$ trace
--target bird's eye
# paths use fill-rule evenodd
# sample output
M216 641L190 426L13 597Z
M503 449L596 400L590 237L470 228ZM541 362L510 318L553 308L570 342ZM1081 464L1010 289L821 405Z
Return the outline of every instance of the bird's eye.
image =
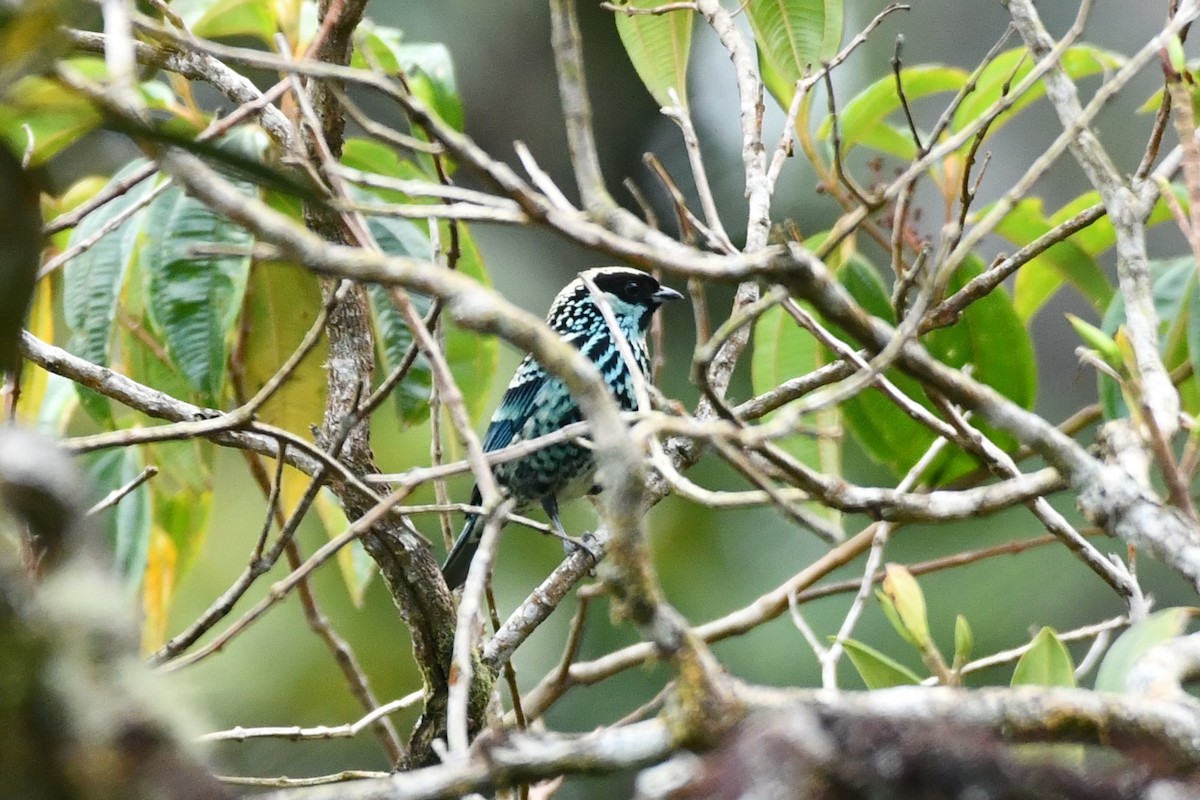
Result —
M637 281L630 280L625 284L623 293L627 298L632 299L637 296L639 286Z

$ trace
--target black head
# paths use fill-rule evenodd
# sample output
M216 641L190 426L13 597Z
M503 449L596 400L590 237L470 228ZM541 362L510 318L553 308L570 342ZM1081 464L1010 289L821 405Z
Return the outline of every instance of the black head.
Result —
M584 278L589 278L606 297L618 321L630 331L645 332L653 313L664 301L683 298L680 293L662 285L651 275L628 267L602 267L588 270L562 290L551 307L548 320L556 330L564 331L591 324L591 319L599 312Z
M671 299L681 299L682 295L672 289L663 286L652 276L646 273L622 267L606 267L587 271L583 274L591 278L597 288L619 301L632 305L639 305L656 308L665 301Z

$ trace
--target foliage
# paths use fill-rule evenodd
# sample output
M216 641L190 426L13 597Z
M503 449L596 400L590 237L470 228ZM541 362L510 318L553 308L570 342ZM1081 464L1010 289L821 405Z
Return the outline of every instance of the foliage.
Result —
M516 148L523 174L473 139L450 47L361 17L359 0L319 8L307 0L177 0L143 6L123 25L106 5L104 33L80 31L65 2L0 12L0 139L29 166L68 171L71 154L117 138L141 151L110 174L75 174L70 185L23 204L44 214L47 242L22 344L29 365L2 395L12 417L53 433L82 458L96 500L116 504L97 524L152 665L181 670L218 652L260 618L292 593L364 711L374 713L373 678L334 626L354 628L386 594L401 612L369 627L372 642L410 642L413 656L397 674L425 705L405 745L392 722L365 722L400 767L454 770L470 762L466 745L480 730L541 719L570 690L661 656L671 672L637 678L661 692L673 743L714 743L754 704L724 673L759 668L744 648L710 652L708 641L754 630L789 611L834 690L843 654L872 698L897 687L993 684L999 698L1043 697L1071 711L1089 683L1135 723L1145 657L1183 641L1195 612L1188 599L1154 613L1134 556L1158 559L1194 590L1200 585L1194 500L1200 406L1200 151L1195 146L1195 76L1176 33L1191 20L1169 20L1160 39L1129 54L1071 38L1048 55L1031 15L1013 14L1024 45L1004 39L972 67L895 60L890 73L833 73L901 10L890 6L852 40L841 0L750 0L734 11L713 1L621 0L607 8L619 45L651 99L682 132L678 159L649 159L667 190L666 206L638 189L640 217L618 207L605 185L583 63L574 3L553 0L550 27L578 201L526 146ZM448 477L481 469L478 436L496 389L501 340L530 352L579 396L602 478L601 525L528 599L492 598L475 579L456 597L438 578L430 531L450 532L470 484ZM526 313L533 300L494 293L484 225L544 233L690 286L700 342L686 358L672 318L660 340L669 375L689 363L694 389L667 380L633 422L619 420L592 365ZM693 120L712 65L694 62L703 35L730 58L745 194L737 225L704 173L712 131ZM224 483L245 484L262 495L261 518L241 521L237 579L179 619L179 587L216 553L210 535ZM1104 149L1097 112L1162 50L1166 88L1147 102L1145 163L1133 175ZM1055 568L944 588L971 564L1053 543L1062 560L1110 589L1118 609L1106 618L1056 595ZM1039 371L1042 327L1080 341L1081 373L1096 372L1096 402L1057 427L1038 405L1063 377ZM577 603L564 661L531 690L509 672L509 696L494 691L497 679L556 605ZM598 578L616 620L633 624L651 647L604 639L605 656L581 663L580 638L602 627L587 606L600 590L569 594L606 552ZM1036 753L1078 767L1081 742L1108 746L1106 722L1049 719L1021 731L1070 746ZM652 558L638 510L673 493L664 534L687 542L687 559ZM989 151L1019 153L1030 118L1054 108L1063 129L997 176ZM786 545L736 544L748 567L733 580L701 555L733 538L777 535ZM1050 203L1045 170L1069 153L1091 185ZM351 608L327 614L317 601L318 568L334 559ZM785 208L781 190L800 160L819 192L807 207ZM527 576L539 563L507 535L498 549L500 567ZM812 627L803 615L811 599L846 591L854 597ZM950 523L962 534L923 562L904 555ZM749 505L777 512L761 532L726 523ZM615 712L627 699L589 709L606 733L623 730ZM813 585L851 561L860 576L843 584ZM486 773L498 786L553 767L548 758L526 773ZM483 514L510 512L480 479ZM725 617L694 627L671 603L692 615L718 608ZM533 287L518 263L498 283ZM779 131L761 106L768 94L785 117ZM733 612L717 584L751 596ZM1163 156L1168 119L1185 144ZM798 545L793 533L809 528L830 541ZM213 86L237 109L221 108L197 83ZM304 558L307 529L320 529L316 553ZM1147 229L1183 231L1163 246ZM1005 614L1021 641L1000 641ZM987 724L996 737L1013 735L1004 719ZM398 474L379 478L376 450ZM1033 520L1052 536L1024 536Z

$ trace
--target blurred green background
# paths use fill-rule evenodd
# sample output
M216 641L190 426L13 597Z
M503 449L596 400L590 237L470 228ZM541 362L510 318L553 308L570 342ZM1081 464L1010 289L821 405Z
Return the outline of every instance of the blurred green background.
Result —
M451 48L470 133L491 153L514 164L512 141L523 140L568 195L573 194L549 41L548 11L542 3L392 2L369 6L373 19L403 29L409 41L441 41ZM167 678L196 709L197 731L241 726L343 724L362 715L323 644L308 630L294 596L216 656ZM706 621L753 601L819 557L825 546L770 510L713 512L672 497L651 511L649 522L657 565L668 597L692 622ZM1064 630L1122 612L1114 593L1060 547L1051 546L921 578L936 638L951 652L954 615L964 614L974 628L977 655L1022 644L1043 624ZM653 150L685 186L687 171L677 133L641 88L616 37L611 17L591 1L579 4L597 132L609 184L622 202L631 202L620 181L630 176L666 211L661 195L642 163L642 154ZM945 62L971 69L1002 33L1008 20L1000 3L914 0L912 10L892 16L837 73L836 86L847 97L888 72L897 34L904 34L904 63ZM266 512L239 454L221 455L214 515L204 553L182 582L172 616L172 633L191 621L239 574ZM693 45L692 104L725 223L736 240L744 222L738 125L729 60L708 31L699 28ZM326 568L313 582L322 607L359 656L378 697L385 702L418 688L405 630L382 587L372 584L363 609L353 608L336 568ZM560 287L581 269L605 262L545 231L477 225L472 228L497 287L539 315ZM310 742L264 741L222 745L212 751L220 772L227 774L307 776L353 768L386 769L386 760L370 733L353 739ZM731 673L746 681L785 686L818 686L817 661L787 615L748 634L716 645L716 654ZM1040 377L1039 410L1056 422L1095 397L1094 375L1077 367L1064 311L1087 315L1085 306L1063 292L1035 321ZM904 563L1042 534L1031 515L1019 509L972 524L905 527L887 549L887 559ZM548 712L545 724L556 730L584 731L628 713L657 693L667 676L661 666L630 671L593 688L576 688ZM554 541L512 526L503 537L495 586L503 617L557 564L562 549ZM995 140L980 203L998 196L1060 128L1044 103L1012 124ZM1128 172L1136 165L1151 120L1133 112L1158 84L1152 71L1144 75L1098 119L1103 138ZM784 175L773 219L793 219L805 235L827 228L837 210L815 191L813 177L796 158ZM1156 3L1136 15L1123 3L1098 6L1084 39L1128 54L1155 31L1163 12ZM667 366L662 380L667 394L693 406L697 392L686 380L695 330L689 307L666 308ZM530 688L558 661L575 604L571 598L518 653L514 661L522 688ZM429 443L420 429L400 436L383 424L375 426L374 448L381 468L395 471L428 459ZM133 152L119 137L108 134L98 149L94 141L64 154L60 179L119 167ZM610 623L606 601L594 603L579 658L595 657L636 639L630 627ZM920 670L920 663L871 602L855 636ZM1050 210L1088 188L1068 158L1036 187ZM1161 607L1195 601L1182 583L1142 557L1143 582ZM569 780L559 798L608 797L625 794L628 776ZM805 617L820 636L836 633L849 600L838 596L804 607ZM851 445L845 463L849 479L870 485L895 482ZM705 460L689 476L708 487L741 487L721 465ZM852 35L886 4L872 1L848 4L847 36ZM596 521L588 503L565 508L564 521L570 531L588 530ZM1057 35L1070 23L1075 4L1052 3L1040 9ZM1178 232L1155 231L1153 258L1182 253ZM497 398L521 354L505 349L492 391ZM300 533L306 553L322 543L325 533L310 523ZM723 319L729 293L714 289L710 299L713 320ZM749 396L747 370L741 370L730 392L736 401ZM400 122L396 109L377 105L368 109L384 122ZM437 522L429 516L418 523L433 542L441 543ZM941 210L934 204L923 225L936 236ZM976 682L1008 682L1007 668L976 677ZM416 710L394 717L402 733L414 722ZM451 497L466 500L470 485L452 481ZM773 107L768 119L769 137L777 133L781 116ZM843 686L862 685L844 662ZM1054 504L1077 520L1068 498ZM857 531L867 520L849 518L846 530ZM257 586L238 611L266 592ZM860 563L833 577L857 577ZM1106 540L1105 550L1123 551L1123 546Z

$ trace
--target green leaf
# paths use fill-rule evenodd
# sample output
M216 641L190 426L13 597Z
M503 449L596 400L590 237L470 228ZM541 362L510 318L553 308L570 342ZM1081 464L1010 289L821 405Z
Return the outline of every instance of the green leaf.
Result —
M121 499L117 505L106 510L100 518L107 540L112 551L114 569L128 593L132 596L140 587L146 566L151 532L151 510L149 488L143 484ZM139 475L143 468L140 448L128 447L104 452L88 457L87 475L96 492L95 501L103 499L107 494L128 484Z
M399 46L395 51L397 62L406 75L413 94L424 102L445 122L456 130L463 131L465 119L463 108L457 86L453 64L449 49L442 43L410 43Z
M1023 654L1016 664L1011 682L1012 686L1029 685L1035 686L1072 688L1076 686L1073 662L1069 653L1054 631L1048 627L1043 627L1033 640L1032 647Z
M629 14L613 11L618 34L639 77L660 107L672 107L671 90L677 95L677 101L687 107L686 79L694 17L692 10L682 9L660 14ZM667 0L628 0L624 5L644 9L664 5Z
M391 300L387 288L377 285L369 285L368 291L376 340L379 346L382 374L389 374L401 364L406 354L413 345L413 336L407 324ZM400 424L402 429L421 422L428 418L430 410L430 392L432 384L431 368L423 355L418 355L403 380L393 389L392 397ZM424 314L429 308L429 299L412 296L413 303Z
M147 460L159 467L159 474L149 483L154 503L154 525L171 539L176 556L175 565L176 583L192 566L206 536L212 508L213 493L212 477L216 446L204 439L194 439L185 441L157 443L149 448Z
M462 392L468 413L475 424L481 422L487 412L491 386L499 361L499 341L493 337L483 337L447 322L444 340L445 353L452 373ZM476 243L467 226L459 225L460 254L456 266L458 271L485 286L491 286L491 281ZM445 243L450 241L448 222L439 222L440 240Z
M824 350L810 334L799 326L781 306L775 306L758 318L753 330L753 346L751 364L751 382L755 394L763 394L790 379L804 375L822 366ZM834 437L797 434L778 441L778 445L801 462L829 475L841 475L841 443ZM831 407L818 412L802 415L798 422L819 432L837 430L840 426L841 416L837 407ZM811 505L814 511L837 522L840 515L832 509L815 503ZM767 421L777 415L776 411L767 415Z
M1189 310L1193 297L1198 293L1195 261L1190 255L1178 258L1151 262L1150 267L1153 282L1152 296L1159 323L1159 343L1166 367L1171 370L1180 365L1187 356L1188 327L1191 323ZM1129 414L1118 383L1101 373L1098 377L1100 402L1106 419L1117 419ZM1116 339L1118 330L1126 322L1123 296L1117 292L1105 313L1100 326L1102 331Z
M390 373L400 365L414 342L411 330L393 303L387 288L379 285L369 285L368 293L383 375ZM392 396L401 428L417 424L428 418L430 393L432 382L431 369L424 355L418 355L403 380L393 390ZM388 254L427 260L432 257L432 244L415 223L401 218L371 217L368 222L371 231L382 250ZM419 314L423 317L428 313L431 304L428 298L410 293L410 298Z
M279 26L274 15L275 4L253 0L176 0L171 5L172 9L181 16L192 33L198 36L211 39L240 36L254 37L269 45Z
M133 262L146 212L142 208L100 239L90 248L68 262L64 268L64 316L71 333L68 348L72 353L102 366L110 365L112 335L119 297L129 268ZM72 246L89 239L113 220L139 203L153 189L153 181L145 181L85 217L72 233L68 243ZM97 420L110 421L112 413L107 398L80 387L80 401L85 410ZM113 177L112 182L120 181L140 168L146 161L139 159L126 166Z
M925 650L931 641L924 595L917 581L907 569L900 564L890 563L885 566L885 576L880 588L893 609L906 637L920 649Z
M843 0L749 0L746 11L758 51L758 57L764 73L770 73L774 79L769 86L779 103L786 109L791 103L796 81L838 53L844 29Z
M1023 407L1031 409L1036 395L1037 379L1033 349L1029 334L1014 310L1006 290L1000 287L969 305L960 320L952 326L929 333L924 341L930 352L946 364L958 368L971 364L976 378L989 385ZM856 442L874 459L890 467L897 474L905 474L924 454L935 439L933 433L913 420L880 391L871 386L842 405L844 419ZM891 323L892 313L886 288L874 267L860 257L849 257L839 272L839 279L867 312ZM975 459L963 453L949 450L936 459L922 478L932 484L947 482L975 468ZM885 373L891 382L914 402L930 407L920 386L910 378L894 370ZM948 291L953 292L983 271L979 259L970 256L951 280ZM1013 445L1013 438L984 425L980 427L1004 448Z
M1065 314L1066 318L1082 341L1089 347L1097 352L1104 361L1115 370L1121 370L1123 366L1120 350L1114 339L1106 334L1101 330L1072 314Z
M860 642L850 639L843 641L843 646L853 665L869 689L879 689L904 685L920 685L920 678L913 671L888 656L869 646Z
M1137 660L1154 646L1184 634L1190 621L1200 610L1193 607L1173 607L1154 612L1145 619L1131 626L1120 635L1108 650L1098 668L1094 689L1100 692L1125 693L1128 674Z
M249 396L257 393L292 355L316 320L322 303L319 278L308 270L281 263L255 263L251 271L242 312L242 328L247 332L241 354L243 389ZM324 365L328 350L327 340L323 337L259 411L257 416L265 422L307 436L312 426L320 426L323 420L327 387Z
M762 314L753 328L753 347L751 365L751 383L755 394L762 394L775 388L787 380L807 374L822 365L822 349L811 335L794 321L779 305ZM804 463L816 467L821 467L821 449L819 441L811 436L797 436L789 439L788 451ZM818 425L817 415L806 415L800 419L802 424ZM778 412L772 412L766 419L773 417Z
M876 81L845 104L838 114L839 133L844 153L855 146L862 145L894 155L904 160L910 160L916 156L916 147L906 123L901 128L888 123L888 118L902 109L894 75ZM910 104L933 94L959 91L969 76L964 70L943 65L919 65L901 69L905 97ZM826 141L831 137L833 118L827 115L818 128L817 137Z
M1017 274L1013 304L1020 319L1027 323L1066 282L1075 287L1098 312L1106 307L1111 300L1114 290L1103 270L1095 259L1096 252L1084 249L1077 236L1054 244L1020 268ZM1026 246L1060 224L1046 218L1042 198L1027 198L1020 201L1004 218L996 228L997 233L1020 247ZM986 208L980 214L988 213Z
M254 239L245 229L218 215L177 187L171 187L152 204L141 266L147 281L146 298L150 319L162 333L168 354L193 389L210 405L217 405L223 388L230 335L241 307L250 265L249 248ZM245 255L198 254L195 249L215 245L246 249ZM240 186L248 194L255 190L248 183Z
M955 649L953 662L956 669L969 661L974 645L973 634L967 620L962 614L956 616L954 632Z
M966 97L955 114L951 129L957 131L963 129L983 115L1003 95L1006 86L1014 87L1029 74L1035 62L1025 48L1017 48L1001 54L986 66L976 81L976 89ZM1087 45L1069 47L1062 55L1058 67L1075 79L1118 69L1126 62L1120 54ZM1007 110L993 121L988 129L988 135L992 135L1022 110L1038 100L1045 94L1044 82L1039 80Z
M395 74L401 69L396 54L402 43L403 35L401 30L393 27L377 25L370 20L364 18L354 30L354 50L352 54L350 66L360 69L369 69L378 68L388 74Z
M337 556L338 565L351 600L356 608L363 608L366 590L372 579L378 572L378 565L365 550L360 538L356 538L339 550ZM314 507L330 540L341 535L349 527L349 523L341 507L327 486L319 491L314 503Z
M0 132L15 153L24 153L29 146L31 136L33 147L30 162L35 166L45 163L49 158L97 127L102 119L92 103L55 80L38 76L28 76L17 82L0 104ZM100 80L106 71L103 60L92 57L67 59L64 65L92 80Z

